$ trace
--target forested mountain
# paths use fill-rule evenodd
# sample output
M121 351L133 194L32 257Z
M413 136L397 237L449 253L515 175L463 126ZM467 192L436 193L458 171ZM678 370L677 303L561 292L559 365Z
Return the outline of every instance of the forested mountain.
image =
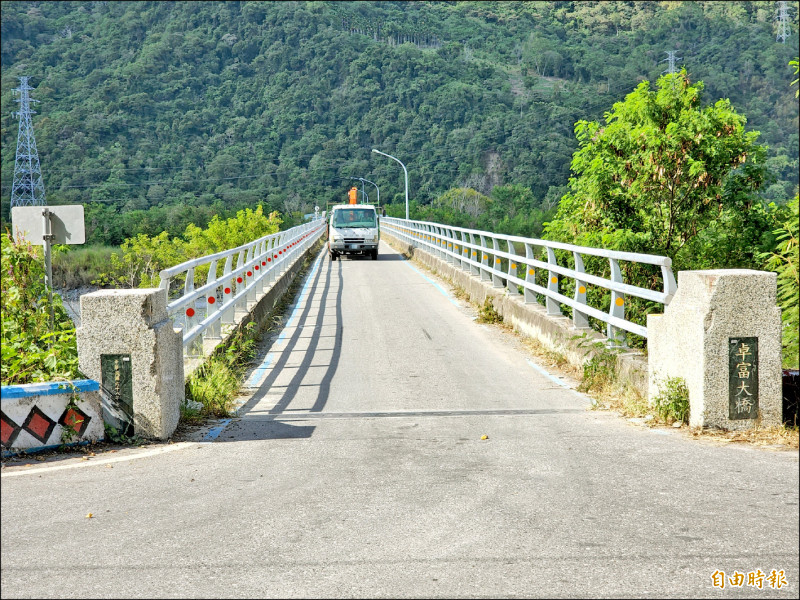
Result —
M36 101L35 132L49 204L86 203L88 241L116 244L135 233L182 232L187 222L205 223L211 215L261 203L284 214L312 212L314 205L343 199L355 176L377 182L384 202L403 202L403 174L397 163L370 153L372 147L400 158L409 169L411 199L427 205L452 188L469 188L488 195L497 186L517 186L513 210L541 216L565 194L575 142L574 123L581 119L598 120L642 80L654 81L667 67L667 51L676 51L676 67L685 66L692 81L703 80L706 104L727 97L766 146L774 181L759 192L766 200L785 203L798 185L798 105L790 86L794 74L787 64L798 55L797 2L790 2L791 35L785 43L776 41L775 2L2 2L2 88L0 126L2 149L2 219L7 222L18 124L12 116L19 75L30 76Z

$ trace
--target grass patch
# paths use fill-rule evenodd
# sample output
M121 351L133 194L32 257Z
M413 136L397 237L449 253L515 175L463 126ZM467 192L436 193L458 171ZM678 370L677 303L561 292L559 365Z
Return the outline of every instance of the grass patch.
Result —
M677 421L684 423L688 423L689 417L689 391L684 379L679 377L669 378L661 382L659 392L654 399L654 407L659 417L669 423Z
M52 266L54 286L60 289L76 289L82 287L94 285L111 262L111 255L120 249L109 246L90 246L86 247L70 246L60 246L59 251L54 253Z
M467 291L462 287L454 284L450 281L451 285L453 294L457 299L465 301L469 301L469 295Z
M245 371L255 355L255 349L258 333L255 323L251 322L233 335L223 349L211 355L207 361L192 373L186 381L185 396L187 401L182 409L182 419L191 422L208 416L219 417L230 416L233 410L233 404L238 392Z
M483 323L495 324L503 322L503 317L499 314L495 308L491 297L487 297L482 305L478 305L478 322Z
M537 339L527 337L517 333L523 340L523 343L532 353L549 367L554 368L571 376L577 378L580 372L569 361L566 356L562 353L547 347Z
M730 431L713 428L691 428L691 437L722 443L744 443L761 447L777 447L796 450L800 447L800 435L798 427L779 426L765 427L756 425L753 429L738 431Z

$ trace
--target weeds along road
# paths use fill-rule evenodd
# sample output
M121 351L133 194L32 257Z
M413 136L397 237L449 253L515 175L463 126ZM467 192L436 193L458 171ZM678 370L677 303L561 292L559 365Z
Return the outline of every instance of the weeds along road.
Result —
M610 414L590 411L587 398L529 365L530 357L498 328L476 323L473 309L450 294L448 287L383 245L379 261L318 257L286 315L285 325L249 377L240 417L194 441L164 444L84 461L72 458L28 467L5 467L2 476L2 597L682 597L798 597L798 454L698 443L676 431L646 430ZM757 573L764 573L763 588L713 587L712 574ZM765 577L783 570L785 582L773 590Z

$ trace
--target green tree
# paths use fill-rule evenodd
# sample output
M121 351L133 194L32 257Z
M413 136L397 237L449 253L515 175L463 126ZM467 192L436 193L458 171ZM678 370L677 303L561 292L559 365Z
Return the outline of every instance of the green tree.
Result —
M800 197L796 194L794 198L788 205L788 209L779 229L775 233L778 238L778 244L774 252L762 254L765 268L777 272L778 302L782 310L783 334L783 365L788 368L798 368L800 347L800 300L799 249L800 235L798 230L800 226L800 215L799 211Z
M758 213L761 203L754 193L766 179L765 148L756 143L759 132L745 132L745 117L737 113L728 100L722 99L709 106L701 106L702 81L692 85L685 72L659 78L655 91L646 80L605 115L605 124L580 120L574 128L580 145L573 158L569 192L562 198L556 218L545 227L549 238L597 246L667 255L672 258L677 269L690 267L699 260L710 259L704 266L725 266L726 257L701 244L703 233L726 215L734 228L726 234L734 241L749 224L748 215Z

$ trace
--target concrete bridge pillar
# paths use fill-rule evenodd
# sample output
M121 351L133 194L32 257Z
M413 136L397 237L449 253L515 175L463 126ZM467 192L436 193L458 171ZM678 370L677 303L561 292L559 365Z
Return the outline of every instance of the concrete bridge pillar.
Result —
M774 426L782 424L781 312L776 303L776 274L771 272L733 269L729 270L679 271L677 293L662 315L647 315L648 338L649 396L651 403L668 378L682 377L689 390L690 426L713 426L730 430L747 429L755 425Z
M81 327L77 329L77 343L80 369L88 377L101 383L104 419L127 434L135 434L147 438L166 439L176 430L179 419L181 404L184 400L184 368L181 331L175 330L166 310L167 300L166 289L101 290L81 296Z

